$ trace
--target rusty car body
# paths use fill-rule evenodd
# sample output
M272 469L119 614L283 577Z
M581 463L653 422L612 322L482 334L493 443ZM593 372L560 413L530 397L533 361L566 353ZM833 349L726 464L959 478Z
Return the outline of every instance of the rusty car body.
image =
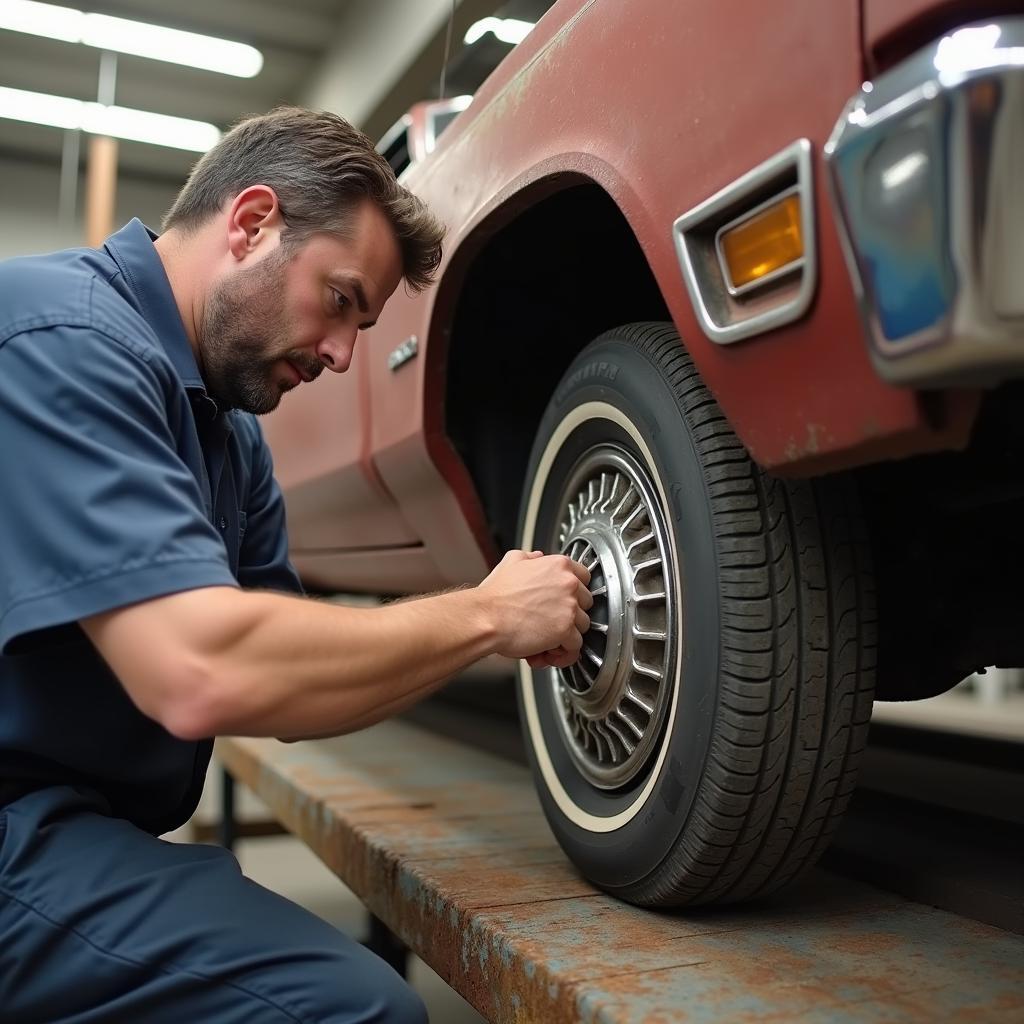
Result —
M525 736L545 810L563 846L590 879L630 901L657 905L746 899L787 884L818 857L850 796L874 696L903 699L942 692L980 664L1021 664L1020 600L1006 567L1020 564L1024 431L1016 411L1024 362L1024 4L935 0L790 0L780 5L560 0L501 64L443 136L402 178L449 226L445 258L435 287L391 300L344 376L326 375L267 419L266 430L288 505L292 559L310 588L400 594L480 581L505 548L527 544L564 551L592 565L607 619L575 672L519 670ZM735 287L721 239L790 196L800 253L748 287Z

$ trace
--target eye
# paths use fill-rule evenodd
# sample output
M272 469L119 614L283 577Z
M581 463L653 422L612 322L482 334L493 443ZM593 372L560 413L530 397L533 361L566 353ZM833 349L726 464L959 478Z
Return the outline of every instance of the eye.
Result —
M340 312L344 311L350 304L349 300L346 295L334 289L332 289L336 309Z

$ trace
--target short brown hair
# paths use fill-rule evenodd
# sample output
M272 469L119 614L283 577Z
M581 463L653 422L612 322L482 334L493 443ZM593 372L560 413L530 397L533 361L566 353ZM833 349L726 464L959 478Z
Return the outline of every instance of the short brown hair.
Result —
M420 291L430 283L441 259L444 227L419 198L397 183L393 170L365 135L337 114L282 106L268 113L243 119L198 161L163 223L164 228L194 229L218 212L225 202L252 185L266 184L275 190L288 231L281 238L291 249L321 230L347 236L354 208L363 200L370 199L385 213L394 230L402 254L403 276L413 290Z

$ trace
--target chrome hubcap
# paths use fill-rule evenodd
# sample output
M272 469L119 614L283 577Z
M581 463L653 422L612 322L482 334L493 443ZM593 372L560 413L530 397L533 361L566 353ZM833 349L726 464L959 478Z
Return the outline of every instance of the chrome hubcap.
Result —
M577 463L564 490L557 542L562 552L590 569L594 604L579 661L557 673L558 700L562 711L561 722L570 752L583 774L595 785L606 790L624 785L642 769L655 746L670 693L674 629L674 586L663 514L645 468L628 452L606 444L590 451Z

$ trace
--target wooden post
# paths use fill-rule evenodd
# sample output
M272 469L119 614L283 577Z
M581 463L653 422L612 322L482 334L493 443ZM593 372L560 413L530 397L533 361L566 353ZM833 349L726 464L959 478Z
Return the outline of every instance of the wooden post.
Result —
M116 140L105 136L90 137L87 165L85 223L86 227L86 245L97 248L113 232L117 177L118 144ZM117 55L108 51L103 51L100 56L97 96L97 102L105 106L112 106L115 101L117 70Z
M112 233L114 225L114 207L116 195L118 143L114 138L95 136L89 139L87 171L85 216L86 226L86 245L94 247L99 246Z

